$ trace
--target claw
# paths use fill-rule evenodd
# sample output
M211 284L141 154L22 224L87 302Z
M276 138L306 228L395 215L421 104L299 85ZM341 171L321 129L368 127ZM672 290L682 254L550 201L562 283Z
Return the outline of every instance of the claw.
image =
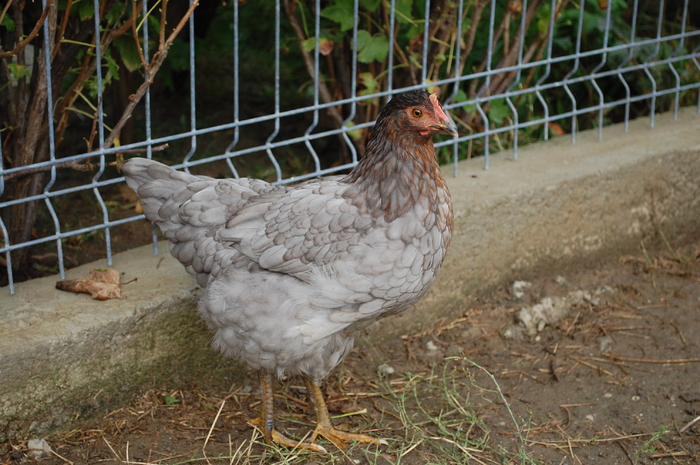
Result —
M377 439L364 434L345 432L337 429L332 426L321 388L312 380L304 375L305 381L316 410L317 424L311 436L310 441L297 441L286 436L275 428L274 415L274 405L272 391L272 377L270 373L260 370L260 384L262 393L261 410L260 417L250 420L249 424L261 431L267 444L276 444L296 449L305 449L317 452L328 453L325 448L314 443L318 436L322 436L342 450L347 450L347 441L355 441L379 445L389 445L384 439Z
M379 445L388 445L387 441L383 439L377 439L367 435L342 431L337 429L330 425L323 425L319 423L316 428L312 436L311 441L314 442L317 437L321 436L330 441L340 449L344 451L348 446L346 442L351 441L355 441Z
M377 439L364 434L346 432L337 429L332 426L321 388L309 378L305 376L304 379L315 407L317 419L317 425L311 438L311 442L314 442L319 435L325 438L337 446L341 450L347 450L347 441L355 441L379 445L388 445L387 441L383 439Z
M316 452L327 453L327 450L321 446L313 443L313 441L309 442L299 441L293 439L286 436L275 428L268 429L262 426L264 422L259 417L248 421L249 424L260 431L268 444L276 444L294 449L307 449Z

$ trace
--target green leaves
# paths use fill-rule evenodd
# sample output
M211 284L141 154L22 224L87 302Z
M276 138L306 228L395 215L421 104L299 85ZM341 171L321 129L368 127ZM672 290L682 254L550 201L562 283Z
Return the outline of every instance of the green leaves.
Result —
M342 32L352 29L354 24L353 9L353 4L352 0L339 0L334 4L325 8L320 12L321 16L339 24Z
M141 59L136 45L132 36L123 35L116 38L113 42L114 46L116 47L125 66L131 73L141 66Z
M15 28L15 24L13 20L7 15L3 15L2 20L0 22L0 27L5 27L10 32L14 32Z
M75 7L77 10L81 21L84 21L88 19L93 18L94 14L94 5L92 1L86 0L80 0Z
M510 108L507 104L504 98L498 98L491 101L489 110L488 111L488 116L492 123L500 125L508 117L513 113Z
M15 82L27 77L27 78L31 77L31 72L27 65L21 65L15 62L7 63L8 72L9 71L12 78Z
M386 58L389 50L389 43L388 39L385 35L381 34L370 35L369 31L363 30L359 30L357 36L357 47L358 53L357 58L360 63L370 63L375 60L381 62Z

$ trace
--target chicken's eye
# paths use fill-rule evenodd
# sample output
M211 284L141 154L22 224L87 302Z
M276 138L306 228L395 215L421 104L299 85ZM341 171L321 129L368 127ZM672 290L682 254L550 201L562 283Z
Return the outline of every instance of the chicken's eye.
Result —
M416 108L412 111L413 116L417 118L421 117L423 113L420 109Z

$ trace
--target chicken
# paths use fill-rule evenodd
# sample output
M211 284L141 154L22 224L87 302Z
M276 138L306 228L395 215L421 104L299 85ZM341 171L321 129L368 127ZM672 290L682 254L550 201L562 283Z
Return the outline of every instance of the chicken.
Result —
M146 218L157 224L169 243L170 251L204 290L198 312L214 333L212 345L226 355L240 359L259 372L262 397L260 417L250 422L260 428L267 442L322 451L326 450L314 442L321 435L344 450L347 440L383 444L387 443L365 435L336 430L331 424L320 386L353 347L354 335L377 320L402 311L416 302L427 290L436 277L451 239L453 216L450 195L436 158L431 136L438 133L457 134L455 127L435 96L420 89L395 96L379 114L363 159L348 175L321 178L291 186L272 185L259 179L217 179L183 173L152 160L133 158L122 166L129 186L140 196ZM273 376L302 375L315 406L317 422L310 442L299 443L275 429L272 388Z

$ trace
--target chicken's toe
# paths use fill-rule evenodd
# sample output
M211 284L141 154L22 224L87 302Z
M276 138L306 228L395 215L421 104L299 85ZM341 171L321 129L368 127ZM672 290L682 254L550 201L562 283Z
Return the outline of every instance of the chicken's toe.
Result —
M311 442L315 442L317 437L321 436L333 443L341 450L347 450L347 442L351 441L355 441L374 444L377 445L388 445L387 441L383 439L377 439L368 435L356 433L346 432L335 428L329 425L318 424L311 438Z
M261 431L266 442L271 445L275 444L295 449L307 449L316 452L327 453L327 450L323 447L312 442L297 441L297 440L290 438L286 436L275 428L268 429L262 426L264 424L260 417L248 421L249 424Z

